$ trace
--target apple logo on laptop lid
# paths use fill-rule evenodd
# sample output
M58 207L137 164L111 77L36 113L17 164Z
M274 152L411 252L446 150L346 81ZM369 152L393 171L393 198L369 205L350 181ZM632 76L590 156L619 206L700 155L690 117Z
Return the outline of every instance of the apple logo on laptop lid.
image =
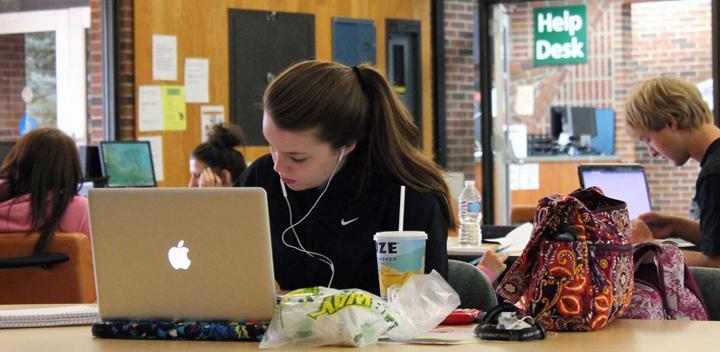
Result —
M171 247L168 252L168 258L171 265L174 269L178 270L179 269L186 270L191 266L191 261L188 257L189 248L184 246L184 240L180 240L176 247Z

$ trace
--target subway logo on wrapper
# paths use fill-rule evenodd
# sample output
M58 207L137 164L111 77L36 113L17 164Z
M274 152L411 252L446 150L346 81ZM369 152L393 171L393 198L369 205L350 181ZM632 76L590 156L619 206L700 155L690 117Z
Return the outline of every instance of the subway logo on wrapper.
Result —
M331 315L340 310L347 307L356 306L364 307L370 309L373 302L372 296L366 293L359 291L345 291L345 292L324 298L324 299L318 310L307 315L312 319L316 319L321 316L327 315Z
M546 65L554 65L587 63L587 36L586 5L581 5L569 6L535 8L534 13L535 42L534 49L534 62L535 66Z

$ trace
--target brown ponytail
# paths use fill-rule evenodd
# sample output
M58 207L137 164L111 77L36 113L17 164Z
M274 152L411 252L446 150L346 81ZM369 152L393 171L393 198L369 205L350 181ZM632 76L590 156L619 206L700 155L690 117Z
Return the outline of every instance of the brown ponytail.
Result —
M212 129L208 134L208 140L196 146L191 154L192 158L200 161L212 169L218 174L225 170L229 171L234 182L246 168L244 155L236 148L244 144L244 136L241 128L237 125L231 124L218 123L212 127Z
M354 142L358 143L355 149L361 163L360 172L357 176L358 194L362 193L369 185L373 174L393 177L417 192L430 192L438 196L450 229L457 229L457 220L451 205L449 191L438 166L424 155L419 148L420 133L409 113L382 74L370 65L351 67L331 62L305 61L290 67L275 79L266 89L263 101L264 109L273 116L273 120L280 128L297 131L317 128L319 140L328 142L335 149Z

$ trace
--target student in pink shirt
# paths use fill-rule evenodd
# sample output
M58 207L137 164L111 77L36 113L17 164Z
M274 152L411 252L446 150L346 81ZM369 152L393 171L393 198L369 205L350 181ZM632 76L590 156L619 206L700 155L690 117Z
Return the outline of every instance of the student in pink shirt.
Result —
M32 254L42 254L46 252L55 232L81 232L89 236L88 204L86 199L77 195L82 175L78 151L72 138L55 128L40 128L27 133L9 152L0 170L0 233L19 232L39 232L41 236L35 246Z
M494 283L507 267L505 263L509 255L505 252L497 253L493 250L485 253L476 267L488 280L490 283Z

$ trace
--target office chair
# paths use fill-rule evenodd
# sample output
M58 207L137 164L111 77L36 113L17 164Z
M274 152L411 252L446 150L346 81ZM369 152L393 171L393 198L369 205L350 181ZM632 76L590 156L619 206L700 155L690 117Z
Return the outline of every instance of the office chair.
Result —
M453 289L458 293L461 301L460 308L473 308L480 309L486 312L498 303L496 295L492 285L478 269L469 263L455 260L448 260L448 282Z
M700 267L691 267L689 268L695 279L701 292L708 311L709 320L716 321L720 321L720 269Z
M90 245L90 241L86 235L81 233L56 233L49 249L48 254L40 256L31 255L33 247L39 237L39 233L8 233L0 235L0 288L0 304L24 304L89 303L96 301L93 267Z

